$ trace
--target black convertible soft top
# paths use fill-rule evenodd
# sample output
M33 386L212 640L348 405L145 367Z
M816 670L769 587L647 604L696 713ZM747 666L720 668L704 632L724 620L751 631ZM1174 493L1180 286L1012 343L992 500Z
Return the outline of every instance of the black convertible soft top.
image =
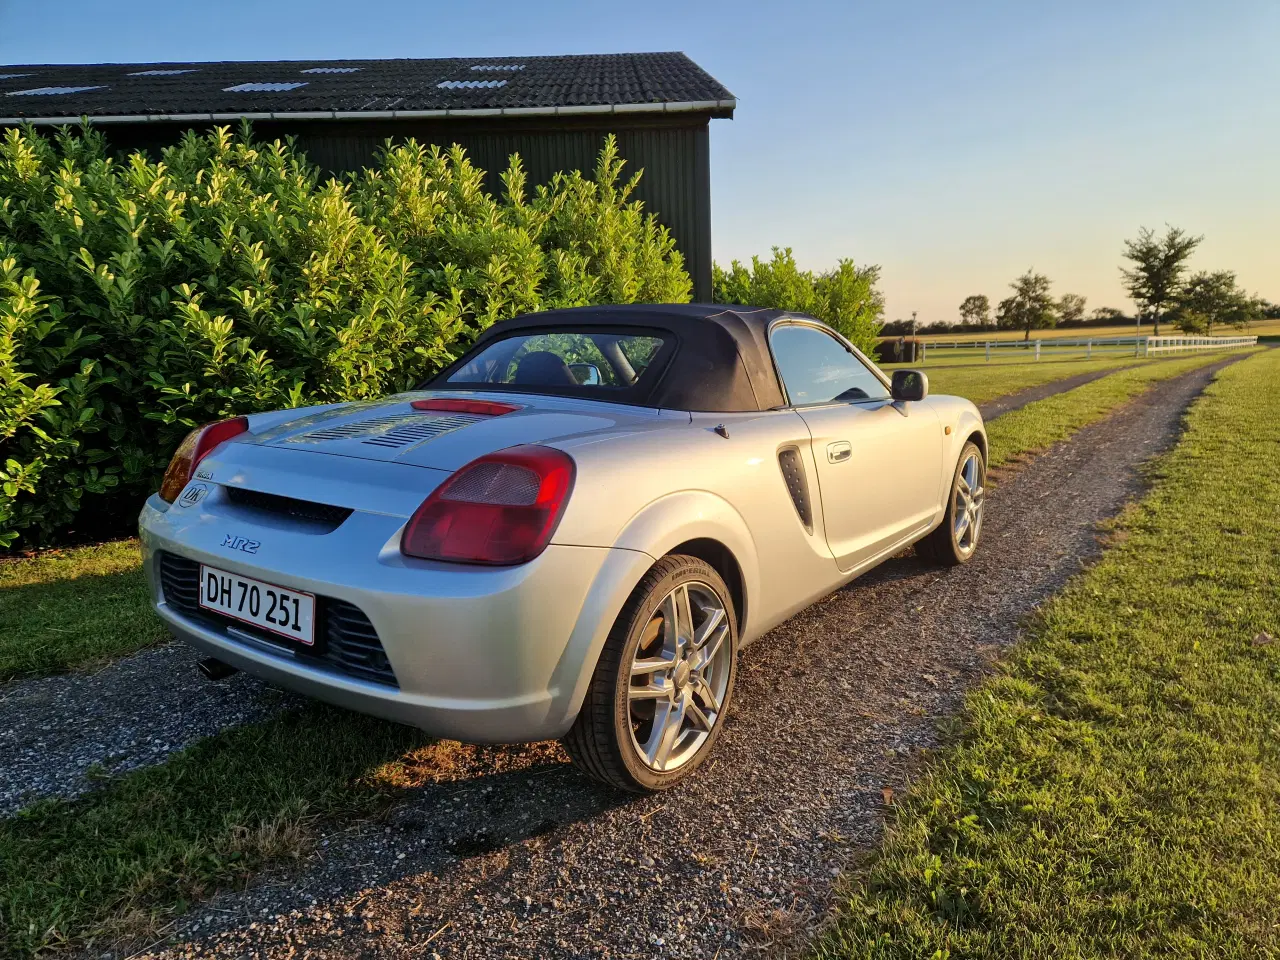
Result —
M741 412L773 409L786 403L768 347L768 328L774 320L785 317L820 323L811 317L787 311L712 304L641 304L569 308L528 314L495 323L484 332L465 355L424 386L431 388L476 388L475 384L447 383L448 377L495 340L527 331L540 330L565 331L619 327L662 331L675 341L675 349L655 377L642 377L635 389L615 397L623 402L657 408L712 412ZM581 395L599 399L610 399L584 385Z

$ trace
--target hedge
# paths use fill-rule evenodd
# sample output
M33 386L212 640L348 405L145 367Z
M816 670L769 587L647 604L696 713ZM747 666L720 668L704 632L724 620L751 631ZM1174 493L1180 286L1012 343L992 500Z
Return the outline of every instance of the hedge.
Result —
M880 270L878 265L856 266L852 259L841 259L835 268L821 273L800 270L791 249L774 247L771 261L754 256L749 267L735 260L727 270L715 264L713 271L714 296L717 302L745 304L807 313L828 323L869 356L874 356L884 310L884 300L877 288Z
M255 143L248 128L187 135L155 160L140 152L116 159L99 133L86 126L47 138L29 128L6 131L0 150L0 548L119 529L155 486L174 447L194 424L253 411L372 397L407 387L443 366L493 321L531 310L606 302L684 302L692 286L670 234L631 197L640 173L624 180L616 142L606 138L593 176L567 172L530 192L517 155L503 175L501 197L492 196L462 149L388 144L372 167L343 181L327 180L289 143Z

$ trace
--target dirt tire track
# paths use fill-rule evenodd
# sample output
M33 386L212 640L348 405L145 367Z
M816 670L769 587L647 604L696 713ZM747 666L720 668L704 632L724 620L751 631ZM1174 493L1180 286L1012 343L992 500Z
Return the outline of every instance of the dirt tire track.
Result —
M1131 364L1079 374L1059 380L1051 381L998 397L978 406L985 422L997 417L1020 409L1032 403L1067 391L1121 371L1130 369L1136 364Z
M1018 637L1018 622L1098 553L1097 527L1140 491L1139 466L1177 439L1183 412L1219 368L1234 358L1159 384L1109 418L1085 429L1002 482L990 498L982 548L971 564L946 572L922 566L912 556L897 558L782 625L744 652L736 706L716 755L693 784L662 796L634 800L596 788L566 766L537 766L433 786L411 795L383 824L367 825L329 839L305 869L264 878L242 894L225 895L181 921L175 942L146 956L491 957L735 957L802 944L831 906L832 877L879 839L886 788L901 789L922 748L936 746L936 723L950 714L1000 650Z

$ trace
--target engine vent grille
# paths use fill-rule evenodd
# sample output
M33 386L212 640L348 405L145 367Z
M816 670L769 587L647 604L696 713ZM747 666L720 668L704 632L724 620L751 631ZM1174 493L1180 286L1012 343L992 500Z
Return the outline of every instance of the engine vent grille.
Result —
M352 509L314 502L227 485L224 489L228 498L233 504L274 514L298 518L326 525L330 532L338 527L353 513Z
M406 413L372 418L338 425L309 432L290 438L288 442L301 443L320 442L353 438L376 433L406 421L421 417L419 413Z
M488 418L479 415L459 414L441 416L414 412L376 417L319 429L290 438L287 443L317 443L336 440L355 439L370 445L386 448L406 447Z
M778 452L778 462L791 499L799 517L808 532L813 534L813 524L812 509L806 475L800 452L796 447L788 447Z
M358 679L394 687L398 684L375 628L359 608L345 601L325 596L317 596L317 635L323 637L322 653L315 655L284 645L275 635L199 607L199 563L162 550L157 555L160 582L165 602L184 617L224 632L227 639L234 641L238 638L229 628L294 654L300 662L310 662Z
M416 422L407 422L380 435L361 441L367 444L384 447L401 447L410 445L474 423L487 418L475 415L460 414L425 418L420 416Z

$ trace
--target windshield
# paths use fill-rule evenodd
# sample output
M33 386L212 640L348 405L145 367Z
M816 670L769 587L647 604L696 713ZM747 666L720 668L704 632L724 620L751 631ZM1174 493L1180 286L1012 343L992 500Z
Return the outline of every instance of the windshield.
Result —
M619 392L635 386L658 357L667 340L658 332L539 331L502 338L489 344L444 378L443 384L502 386L573 395Z

